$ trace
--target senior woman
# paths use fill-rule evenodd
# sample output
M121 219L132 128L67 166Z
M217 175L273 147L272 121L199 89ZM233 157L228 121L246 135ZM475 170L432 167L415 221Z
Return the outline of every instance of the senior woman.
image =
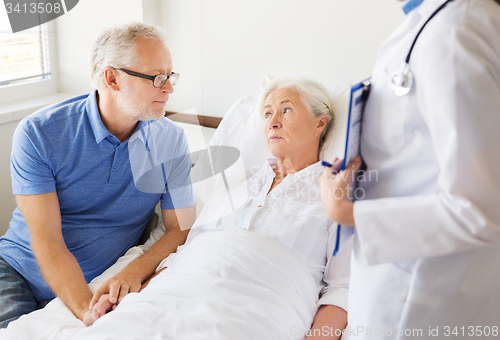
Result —
M319 177L322 171L319 155L335 122L331 100L326 88L314 80L277 78L271 81L262 92L259 102L262 117L265 121L264 132L268 147L274 157L270 159L259 169L247 173L245 179L231 188L232 198L245 197L237 209L229 203L225 189L215 191L188 235L187 242L160 264L159 273L140 294L129 294L116 309L82 332L77 338L93 338L105 332L132 337L134 330L127 328L131 315L156 308L165 318L165 326L158 329L151 325L140 331L150 338L159 335L176 338L261 339L338 339L347 322L347 288L349 276L349 252L345 246L340 256L332 257L336 228L323 209L319 188ZM104 295L94 307L90 318L97 319L113 307Z

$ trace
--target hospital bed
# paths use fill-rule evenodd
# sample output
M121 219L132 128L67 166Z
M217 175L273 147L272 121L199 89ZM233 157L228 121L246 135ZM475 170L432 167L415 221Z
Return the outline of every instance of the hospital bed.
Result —
M254 166L261 166L266 159L271 156L265 144L262 120L256 112L256 101L249 96L245 96L232 105L222 120L213 117L193 116L182 114L167 112L166 116L181 126L186 132L191 153L193 156L192 163L196 167L196 152L216 145L228 145L238 149L240 153L238 162L246 168ZM8 328L0 331L0 339L4 340L11 339L35 340L42 339L52 340L59 339L70 339L85 327L57 297L43 309L24 316L10 324ZM133 260L142 254L162 236L164 232L163 224L159 215L155 214L149 223L139 245L131 249L111 267L88 285L93 292L106 280L119 272ZM327 149L323 152L322 159L331 160L336 156L342 157L345 137L345 114L347 107L349 88L333 88L331 93L336 99L337 124L332 133L335 137L329 141ZM210 198L211 188L218 182L215 175L212 180L194 184L198 199L202 203ZM150 316L143 320L138 314L137 319L138 327L151 323Z

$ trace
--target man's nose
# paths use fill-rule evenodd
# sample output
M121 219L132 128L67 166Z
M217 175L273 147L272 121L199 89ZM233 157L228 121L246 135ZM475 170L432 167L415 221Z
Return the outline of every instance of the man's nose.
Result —
M162 92L166 92L170 94L174 92L174 88L171 83L170 80L169 78L161 88Z

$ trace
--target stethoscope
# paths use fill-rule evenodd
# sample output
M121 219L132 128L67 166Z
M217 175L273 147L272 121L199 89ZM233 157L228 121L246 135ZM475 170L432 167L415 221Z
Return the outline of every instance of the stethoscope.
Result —
M421 28L415 38L407 55L407 56L400 69L391 74L389 84L397 96L403 96L409 93L412 88L414 80L413 74L409 66L409 63L412 51L419 36L424 28L431 19L450 2L454 0L448 0L438 8L427 20Z

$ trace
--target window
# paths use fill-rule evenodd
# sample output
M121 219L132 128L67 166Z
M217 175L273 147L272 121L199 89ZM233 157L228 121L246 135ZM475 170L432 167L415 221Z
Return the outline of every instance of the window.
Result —
M47 25L45 24L31 29L14 34L6 32L8 30L4 30L0 35L0 86L16 83L43 79L50 77L50 66L48 50L48 34Z
M53 22L49 22L40 26L13 34L10 26L10 22L6 12L5 6L0 5L0 104L18 101L50 94L57 93L57 72L55 61L55 27Z

